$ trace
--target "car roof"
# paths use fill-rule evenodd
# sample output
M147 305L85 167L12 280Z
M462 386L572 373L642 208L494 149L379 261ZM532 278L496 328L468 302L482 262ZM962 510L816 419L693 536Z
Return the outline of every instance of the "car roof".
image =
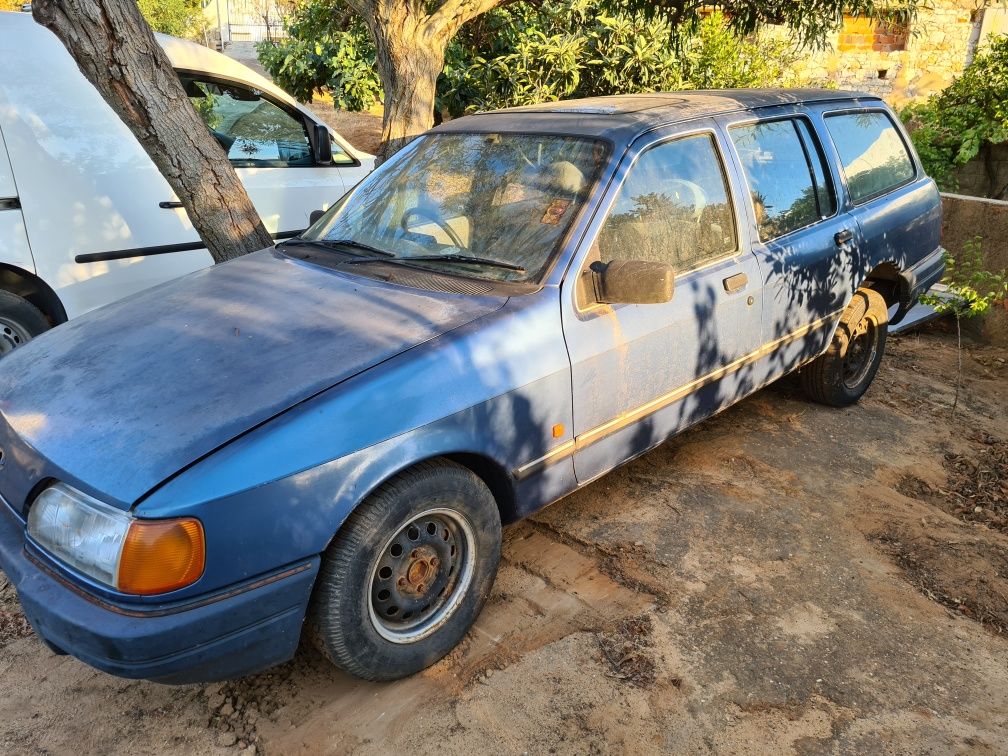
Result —
M267 79L248 67L222 54L194 42L156 32L155 38L167 55L174 68L247 83L292 106L297 104L288 94ZM0 63L8 55L17 55L31 58L44 54L39 51L52 49L45 44L39 45L40 38L54 39L54 35L46 28L36 22L30 13L18 12L0 12Z
M288 94L266 78L247 66L223 54L195 42L155 32L155 38L166 53L174 68L185 71L199 72L248 83L291 105L296 105L296 101Z
M878 96L860 92L820 89L747 89L691 90L642 94L607 96L543 103L498 110L486 111L446 122L434 131L478 132L497 131L549 133L602 137L618 141L630 141L640 134L653 128L699 118L779 106L828 102L879 101Z

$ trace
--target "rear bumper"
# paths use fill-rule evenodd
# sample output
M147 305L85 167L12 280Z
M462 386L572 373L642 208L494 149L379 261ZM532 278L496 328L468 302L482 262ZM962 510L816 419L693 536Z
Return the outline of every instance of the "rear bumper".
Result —
M17 590L25 614L37 634L55 651L69 653L91 666L117 676L153 680L166 683L189 683L215 681L251 674L292 658L297 646L312 586L320 563L317 557L258 581L200 601L151 608L113 604L94 597L40 565L25 551L24 524L0 499L0 566Z
M910 309L916 304L920 296L929 290L932 285L940 281L945 272L945 249L939 246L932 252L900 274L900 305L896 313L890 320L891 325L899 323Z

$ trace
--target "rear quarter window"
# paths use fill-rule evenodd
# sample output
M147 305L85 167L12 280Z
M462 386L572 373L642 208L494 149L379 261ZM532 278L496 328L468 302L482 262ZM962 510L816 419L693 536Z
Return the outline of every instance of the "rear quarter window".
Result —
M872 111L846 114L827 115L825 121L828 131L840 157L842 166L847 179L848 191L852 201L857 204L881 195L914 179L915 169L905 144L888 115L884 112Z

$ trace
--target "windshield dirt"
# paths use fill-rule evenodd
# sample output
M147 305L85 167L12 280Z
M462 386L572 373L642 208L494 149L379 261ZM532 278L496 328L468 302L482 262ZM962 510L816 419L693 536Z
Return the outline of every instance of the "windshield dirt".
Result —
M369 177L319 223L303 235L305 240L342 242L369 248L382 252L374 261L393 259L438 270L497 281L526 282L539 280L589 195L608 153L605 142L580 138L516 134L430 134L415 141Z

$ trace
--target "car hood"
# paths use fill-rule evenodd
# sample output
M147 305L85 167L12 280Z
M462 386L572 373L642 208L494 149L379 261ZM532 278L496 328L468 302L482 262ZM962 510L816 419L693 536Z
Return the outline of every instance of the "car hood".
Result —
M127 507L168 477L245 432L298 403L412 347L500 308L506 299L428 292L350 275L287 258L274 250L265 250L146 291L60 326L0 360L0 413L20 439L51 464L118 506Z

